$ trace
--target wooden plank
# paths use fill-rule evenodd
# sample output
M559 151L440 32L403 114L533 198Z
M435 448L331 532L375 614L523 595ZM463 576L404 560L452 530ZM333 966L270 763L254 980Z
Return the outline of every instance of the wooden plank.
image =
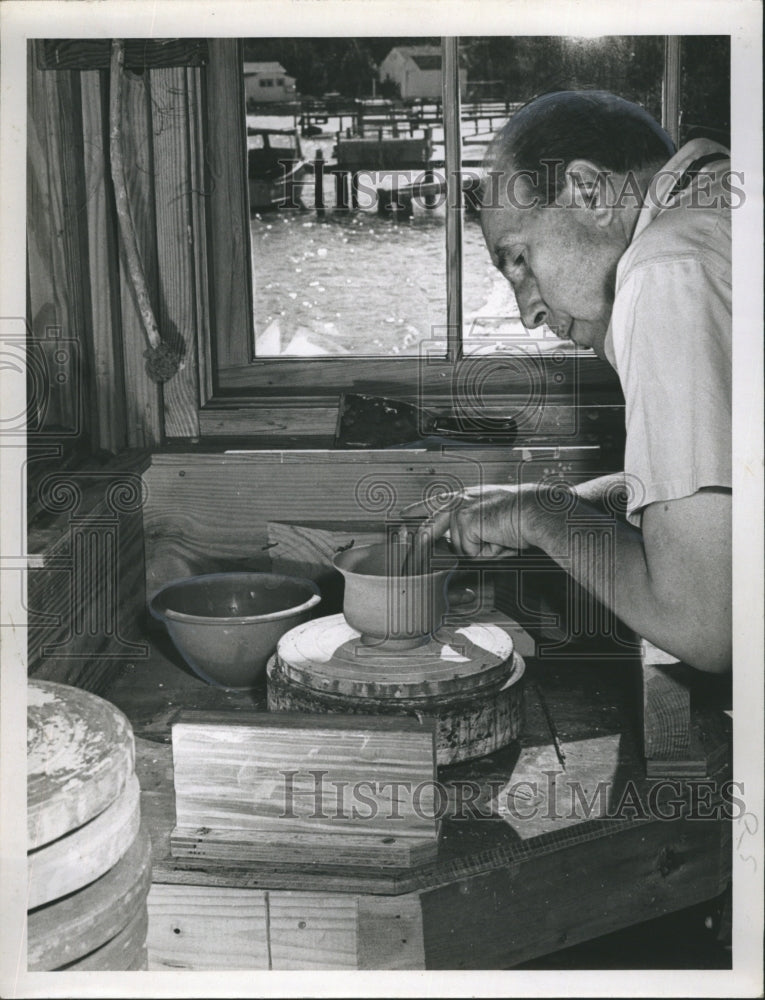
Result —
M354 545L371 544L384 541L386 537L385 527L364 522L349 522L344 525L327 523L327 527L275 521L268 521L267 526L268 545L274 572L307 576L319 584L322 590L323 606L329 612L340 609L343 586L339 572L333 566L332 559L336 553ZM341 600L331 601L329 592L325 594L325 586Z
M435 453L404 449L386 452L358 453L258 451L241 454L156 454L145 476L148 498L143 514L147 545L147 587L151 591L180 576L223 569L268 569L270 556L268 526L277 511L280 521L363 521L378 524L396 516L404 505L421 499L436 482L448 490L485 483L503 483L549 477L558 472L565 476L580 467L584 473L592 467L588 459L558 458L548 453L523 463L523 449L512 452L476 450Z
M241 44L235 39L209 39L209 62L205 72L205 145L209 180L208 197L211 243L210 247L212 310L214 318L215 360L219 368L234 365L247 365L253 352L251 337L253 310L251 283L248 279L251 269L248 200L243 165L246 161L245 115ZM231 128L232 117L241 123L241 128Z
M524 748L505 788L498 796L499 812L522 840L534 840L567 830L575 826L609 818L618 813L620 803L624 802L625 818L633 818L636 811L647 813L643 797L639 794L636 782L642 777L640 759L634 746L623 740L620 733L589 739L563 742L564 761L559 758L554 744Z
M52 842L92 819L111 805L123 791L133 773L135 756L132 730L125 715L104 699L67 685L31 680L27 689L27 813L28 849L32 850Z
M87 409L82 363L86 348L86 293L77 264L88 265L79 237L80 213L84 202L83 185L73 166L77 151L64 141L72 137L74 126L72 119L79 107L79 91L69 72L41 73L30 58L27 73L28 131L27 160L27 218L28 304L33 343L27 348L30 354L29 372L33 375L29 422L38 432L53 427L59 439L76 438L83 434ZM72 101L77 94L78 108L66 108L67 97ZM72 189L65 188L65 176L72 181Z
M199 403L197 356L197 330L195 274L192 252L194 242L190 193L192 184L189 137L189 109L186 71L181 68L151 70L152 132L156 210L156 228L159 294L156 309L158 327L163 341L181 355L180 369L163 384L165 437L197 438L199 434L197 414Z
M203 39L143 39L129 40L125 43L125 65L127 69L141 71L150 68L176 66L204 66L207 60L207 42ZM38 64L41 69L65 69L98 70L108 69L110 64L110 41L101 39L77 39L69 40L45 39L42 44L38 57Z
M699 755L691 750L691 668L643 640L642 661L638 669L638 722L644 757L653 762L652 767L654 775L661 772L656 770L661 760L674 761L675 765L684 760L694 761Z
M269 916L271 967L276 970L336 970L357 968L357 901L353 895L289 892L270 892L269 897Z
M440 776L449 800L437 858L412 870L312 864L303 868L278 861L246 865L169 857L169 828L172 823L173 805L170 746L138 740L137 768L143 788L143 813L152 824L155 882L255 889L277 889L396 896L446 884L471 885L472 879L510 869L523 879L523 865L550 852L561 855L561 870L579 863L578 845L596 857L606 840L619 840L636 830L651 844L657 830L674 824L655 820L647 822L595 820L534 840L523 841L506 823L472 818L464 807L474 787L479 789L480 818L491 814L490 803L512 775L519 751L513 746L476 761L452 766ZM526 664L544 692L551 709L561 706L567 710L563 718L555 711L563 743L625 732L629 700L621 663ZM154 740L167 738L172 715L180 706L196 703L206 688L158 656L150 667L143 665L121 682L120 705L137 724L140 716L131 714L129 698L145 686L147 692L137 703L142 719L155 718ZM703 722L703 736L714 749L715 770L710 772L718 789L730 775L730 722L716 710L708 710ZM523 738L525 746L551 745L549 728L534 698L530 698ZM724 861L730 869L730 852L725 857L720 845L717 861L708 860L722 877ZM612 888L629 885L629 878L616 876ZM651 783L642 783L637 787L642 802ZM636 921L650 916L649 905L637 912ZM152 695L156 706L153 714L148 700ZM684 782L681 799L689 792ZM589 900L583 886L582 900ZM544 911L537 915L544 925Z
M436 851L439 824L435 814L435 724L433 720L282 713L185 713L172 729L177 826L170 838L174 856L217 857L226 860L269 860L286 856L298 863L312 860L337 863L409 865Z
M296 395L296 386L300 395L326 395L331 389L407 398L420 402L443 395L445 386L458 386L460 377L475 367L475 357L467 356L461 367L431 358L424 367L419 359L380 359L356 358L352 360L333 358L249 362L248 358L226 363L224 358L220 361L219 386L226 392L266 393L287 398ZM608 363L595 358L566 354L555 360L550 355L534 356L523 353L524 366L508 364L500 379L482 394L483 401L496 394L500 401L514 397L517 404L529 406L529 393L542 407L554 402L571 404L585 398L590 404L623 405L623 395L617 375Z
M202 70L189 67L186 72L188 99L190 196L192 245L193 283L195 293L196 347L199 393L199 402L203 405L213 395L213 376L209 279L207 245L208 226L206 200L206 151L203 122L204 116ZM200 426L200 433L206 433Z
M47 903L80 888L104 874L124 855L134 840L140 826L140 788L134 776L115 802L89 822L51 844L39 848L28 855L28 886L27 901L29 910Z
M92 952L121 932L138 909L146 910L146 899L151 883L151 855L150 838L147 826L143 823L133 844L115 866L94 882L73 894L33 911L28 915L27 938L27 966L30 971L54 970Z
M357 968L364 970L406 970L425 969L422 912L419 894L412 893L394 898L359 895L357 909L358 928L357 933Z
M337 419L337 404L326 407L240 407L236 409L220 408L202 410L199 415L200 431L203 435L212 437L247 436L287 433L291 435L310 435L333 437Z
M720 841L723 822L686 820L633 826L594 844L581 843L553 853L533 856L519 864L421 893L426 969L478 969L505 968L618 929L713 898L720 892Z
M307 830L292 834L287 832L267 832L254 835L247 831L191 826L176 826L171 834L170 845L174 858L242 865L269 863L283 863L301 869L320 863L333 868L340 877L348 866L401 869L412 868L434 859L437 853L437 835L416 837L408 834L402 838L398 824L390 829L396 836L365 833L356 836L343 830L321 835ZM364 809L368 808L367 784L365 778L362 802Z
M97 446L114 453L126 447L124 389L122 368L119 276L118 269L119 250L111 207L107 202L109 165L107 88L104 74L97 70L81 73L85 187L87 199L87 232L93 340L93 366L96 419L94 429Z
M267 893L258 890L212 887L153 884L148 897L148 958L150 970L269 970Z
M123 148L128 200L141 255L146 282L155 311L158 299L156 229L153 183L154 168L150 126L150 97L147 85L147 74L126 73L123 80ZM147 375L144 354L149 347L122 253L120 253L120 270L122 341L126 400L127 439L130 447L153 447L161 442L163 431L160 387Z

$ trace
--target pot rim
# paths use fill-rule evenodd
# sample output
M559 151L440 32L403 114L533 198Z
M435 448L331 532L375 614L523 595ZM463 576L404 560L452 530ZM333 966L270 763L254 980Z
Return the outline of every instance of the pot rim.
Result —
M453 561L449 565L435 568L428 572L415 574L411 573L388 576L380 573L365 573L344 567L337 562L344 557L350 558L352 553L364 552L374 548L385 546L386 542L374 542L352 547L337 553L332 557L332 564L339 572L355 577L372 580L393 579L414 580L418 579L433 578L443 573L451 573L459 567L459 561L456 555L449 553ZM398 542L399 546L403 543ZM444 557L448 554L444 553Z
M264 572L222 572L179 578L164 584L153 594L147 603L151 614L157 619L164 622L168 621L198 625L226 625L266 623L276 621L308 611L317 605L322 599L321 591L315 582L307 578ZM265 579L278 584L285 582L299 585L311 592L309 597L301 603L281 610L264 614L227 616L195 615L162 606L160 599L168 591L174 587L186 584L195 584L201 581L212 582L225 579L230 582L241 581L259 581Z

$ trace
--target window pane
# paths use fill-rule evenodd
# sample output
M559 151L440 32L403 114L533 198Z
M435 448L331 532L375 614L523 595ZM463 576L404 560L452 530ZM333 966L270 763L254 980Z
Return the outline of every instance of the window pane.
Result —
M464 171L480 177L482 159L488 144L517 108L541 93L567 89L604 89L641 104L660 121L663 60L663 38L658 36L582 38L568 37L489 37L461 37L460 56L465 75L461 123ZM516 350L576 350L571 341L561 341L546 327L526 331L521 322L511 287L493 266L483 241L477 214L468 210L465 214L463 229L463 341L465 353L507 353Z
M439 39L357 38L245 39L245 86L249 151L261 142L260 156L248 155L255 342L255 357L367 356L404 357L445 350L446 297L445 204L430 207L406 189L427 177L426 170L443 164L443 129L440 110L441 52ZM267 97L250 81L264 62L276 78L285 73L285 89L277 85Z

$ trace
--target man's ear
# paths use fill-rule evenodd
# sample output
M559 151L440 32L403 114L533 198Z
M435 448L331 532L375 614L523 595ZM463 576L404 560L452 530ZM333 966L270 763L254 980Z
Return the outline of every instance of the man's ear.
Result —
M608 172L585 159L576 159L569 163L565 172L565 195L569 206L588 209L594 212L594 219L599 226L608 226L612 220L614 207L614 191Z

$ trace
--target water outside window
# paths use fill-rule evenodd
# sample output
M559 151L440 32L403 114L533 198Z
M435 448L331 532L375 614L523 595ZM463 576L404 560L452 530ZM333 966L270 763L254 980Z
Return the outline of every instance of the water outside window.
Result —
M441 102L441 52L439 39L360 38L308 39L245 39L245 79L255 344L255 357L416 357L445 347L447 280L445 237L444 138ZM663 40L655 36L604 38L500 38L460 38L460 68L462 161L464 173L478 176L488 143L518 107L539 93L566 88L605 88L644 105L656 118L660 116ZM465 354L574 349L546 329L524 330L510 286L491 264L475 211L462 214L463 346ZM725 59L724 40L711 39L700 52L687 49L683 78L702 71L705 58ZM429 187L411 190L412 182L432 182ZM258 86L266 74L275 87Z

